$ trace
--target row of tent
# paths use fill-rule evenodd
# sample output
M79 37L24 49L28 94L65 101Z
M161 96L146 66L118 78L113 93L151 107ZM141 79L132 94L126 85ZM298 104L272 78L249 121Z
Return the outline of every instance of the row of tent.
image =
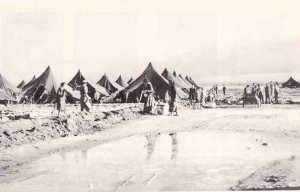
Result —
M115 82L109 80L109 79L105 73L97 83L92 83L91 81L87 81L88 91L89 96L93 99L94 102L99 102L100 100L110 102L118 99L123 102L137 102L139 97L143 82L145 78L151 82L155 91L155 95L159 98L164 98L169 88L169 80L173 81L178 91L179 97L184 98L188 97L189 88L193 86L199 87L193 80L192 78L187 76L184 78L175 72L170 73L166 68L161 75L155 70L151 63L148 66L140 76L134 80L132 77L126 83L120 75ZM37 78L35 76L27 83L23 80L16 88L10 83L0 74L0 100L8 100L15 101L19 100L22 102L37 103L41 104L54 102L59 85L54 76L49 65L46 70ZM65 87L67 94L67 100L72 103L78 101L80 98L79 86L82 84L83 80L87 80L82 74L80 69Z
M140 76L134 80L131 78L126 83L120 75L115 82L109 80L109 79L105 73L97 83L93 83L89 80L87 84L89 96L93 99L93 102L97 102L101 101L108 102L114 101L118 99L123 102L138 102L144 79L148 79L152 84L157 98L164 98L169 88L169 81L173 81L177 89L178 95L181 99L188 98L189 89L193 86L200 88L191 77L186 76L185 78L175 72L171 73L166 68L161 74L156 71L151 63L150 63ZM27 83L23 80L16 88L0 74L0 101L5 100L16 101L21 100L21 102L37 103L41 104L46 103L51 103L55 100L57 91L59 86L49 66L37 79L35 76ZM87 80L82 74L80 69L65 87L67 94L67 100L71 103L78 101L80 98L79 86L82 84L83 80ZM282 84L285 87L295 88L296 87L300 87L300 84L291 77L289 80Z

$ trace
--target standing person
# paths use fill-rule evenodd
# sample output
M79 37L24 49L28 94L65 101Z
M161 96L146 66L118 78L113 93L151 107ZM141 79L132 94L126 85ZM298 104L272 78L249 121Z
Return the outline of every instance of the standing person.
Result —
M59 117L62 110L65 114L66 106L66 95L65 84L66 83L62 82L56 94L56 109L58 110L58 114L57 117Z
M249 92L248 90L250 86L248 84L244 89L244 96L250 93ZM252 90L253 92L253 89Z
M257 94L258 92L258 88L257 84L253 83L252 90L252 94L258 96Z
M140 101L144 103L144 114L151 114L154 103L154 90L152 85L151 82L148 81L148 79L144 79L143 82L142 88L141 92Z
M194 85L192 85L192 87L190 88L189 95L189 99L192 106L193 103L196 99L196 90Z
M202 108L205 104L205 101L207 93L207 92L205 88L201 88L202 92L201 90L201 102Z
M270 104L271 103L270 94L270 88L269 84L266 84L265 89L265 102L266 104Z
M97 91L95 91L94 96L94 100L98 103L99 102L100 104L100 93Z
M218 96L218 85L215 85L215 95Z
M272 81L270 84L270 99L272 104L274 101L273 102L274 98L274 85Z
M279 96L280 90L278 82L276 82L274 88L274 102L278 104L279 102L278 98Z
M243 95L243 99L242 97L243 101L243 108L245 105L247 100L247 96L248 97L250 93L249 94L250 91L249 90L250 86L249 85L245 85L247 86L244 88ZM253 95L253 86L252 88L252 92L251 92Z
M85 80L84 79L80 88L80 95L81 95L80 99L81 107L81 111L87 110L85 111L89 112L91 108L91 105L89 101L90 97L89 99L88 92L87 81Z
M175 115L178 116L177 100L177 92L174 82L170 80L169 83L170 84L169 91L168 90L170 100L169 107L169 115L172 115L174 111L175 113Z
M196 88L196 108L200 107L200 105L201 97L200 88Z
M260 84L258 84L258 96L260 100L261 103L264 103L264 95L263 97L264 91L264 87Z
M227 87L223 86L223 92L224 98L226 95L226 88Z

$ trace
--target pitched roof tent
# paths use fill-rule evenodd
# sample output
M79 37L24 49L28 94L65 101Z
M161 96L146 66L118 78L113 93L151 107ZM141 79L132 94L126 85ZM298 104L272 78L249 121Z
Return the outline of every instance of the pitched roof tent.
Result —
M36 80L36 76L34 75L32 79L26 84L22 87L22 90L24 90L28 88L32 83L32 82Z
M22 89L26 84L24 80L22 80L22 81L17 87L17 88Z
M148 66L139 77L126 88L125 87L124 92L129 92L128 98L127 101L130 102L135 102L137 101L136 98L139 98L143 82L143 81L146 77L152 85L154 89L155 93L155 95L161 97L159 98L164 98L166 93L169 88L169 84L168 81L155 70L150 62Z
M46 70L35 80L30 83L27 84L23 89L23 95L27 96L34 99L32 100L36 103L47 103L52 102L55 97L55 94L58 88L57 82L55 80L54 76L51 70L49 65Z
M6 92L10 92L19 93L20 91L19 89L14 86L8 81L0 74L0 89L2 89L6 91Z
M78 70L78 72L76 74L68 84L70 86L73 88L76 88L76 86L80 86L82 84L83 80L86 80L84 76L82 74L80 70ZM87 85L89 90L95 90L91 92L96 91L105 96L109 96L109 94L105 88L101 86L96 84L89 81L88 81ZM89 95L93 97L92 92L91 94L92 95Z
M13 95L12 93L19 93L20 90L16 88L10 83L0 74L0 100L10 100L15 101L16 99Z
M120 75L116 81L116 83L125 88L126 87L129 85L126 83L125 82L123 79L121 75Z
M2 89L0 89L0 101L5 100L16 101L16 99L9 93Z
M187 77L185 79L189 82L191 82L189 83L193 85L198 88L200 87L193 81L191 77L186 76Z
M176 88L177 88L178 96L181 98L187 98L188 96L188 94L184 92L186 91L186 92L188 91L184 85L183 86L179 80L177 80L177 79L174 75L168 72L167 68L165 68L162 74L163 77L168 80L173 82L174 83Z
M291 77L290 76L289 80L282 84L282 87L296 88L300 88L300 83L295 80Z
M176 70L175 72L174 70L173 75L181 84L181 86L187 89L189 89L191 86L188 84L184 82L186 81L184 81L180 78L181 77L177 75Z
M192 84L184 78L180 75L182 74L179 74L179 78L183 80L181 81L184 81L190 88L192 85Z
M116 92L119 91L123 90L124 88L122 87L118 84L114 82L111 82L108 78L106 74L104 74L101 78L97 83L97 84L102 86L108 90L111 94Z

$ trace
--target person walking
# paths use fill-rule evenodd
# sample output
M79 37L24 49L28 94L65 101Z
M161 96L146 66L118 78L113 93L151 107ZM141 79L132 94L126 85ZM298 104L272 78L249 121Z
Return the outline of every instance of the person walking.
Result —
M170 84L169 91L168 90L170 100L169 105L169 115L173 115L173 112L175 112L175 115L178 116L177 100L177 92L174 82L170 80L169 83Z
M63 111L65 114L66 106L66 94L67 96L65 88L65 82L62 82L56 94L56 110L58 110L58 114L57 117L59 117L61 112Z
M85 111L89 112L91 108L90 100L89 102L90 97L88 96L88 92L87 81L85 80L84 79L80 88L80 95L81 95L80 99L81 107L81 111L87 110Z
M151 82L147 81L149 80L145 78L143 81L142 89L141 92L140 97L140 101L144 103L144 108L143 110L144 114L150 114L152 113L152 109L154 104L154 90L152 85Z

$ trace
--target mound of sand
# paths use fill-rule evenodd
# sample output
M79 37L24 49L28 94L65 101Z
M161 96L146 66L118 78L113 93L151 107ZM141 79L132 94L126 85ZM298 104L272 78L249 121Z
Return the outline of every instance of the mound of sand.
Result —
M69 110L60 119L51 114L51 108L43 107L38 110L37 109L30 111L23 110L20 114L17 110L8 110L2 111L3 114L2 119L0 133L0 149L4 149L16 145L21 145L36 142L42 140L47 140L62 137L75 136L97 132L110 127L114 124L141 116L139 112L141 111L140 105L130 105L122 107L116 106L111 106L104 108L99 106L94 108L91 113L81 112L76 109Z

